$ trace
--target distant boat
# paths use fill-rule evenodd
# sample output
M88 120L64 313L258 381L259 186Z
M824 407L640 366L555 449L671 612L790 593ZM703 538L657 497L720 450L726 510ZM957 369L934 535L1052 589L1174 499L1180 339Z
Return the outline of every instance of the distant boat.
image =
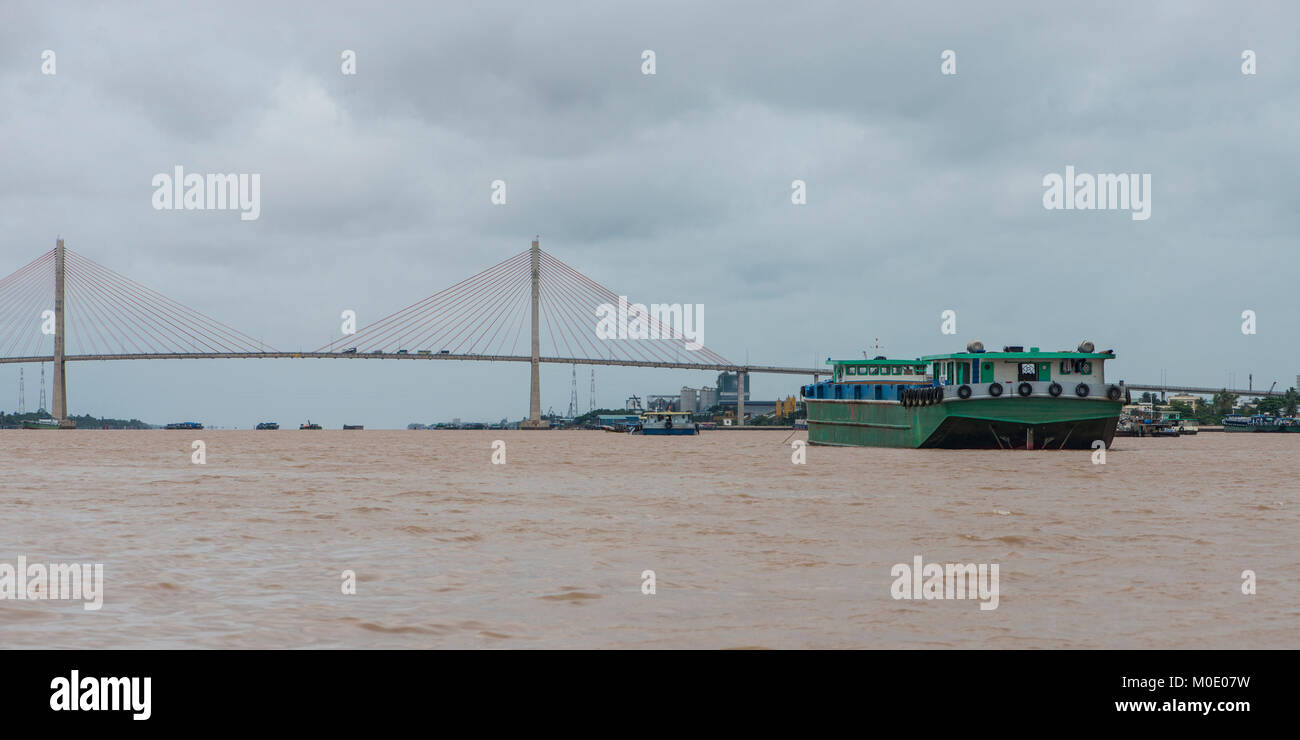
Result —
M46 419L31 420L22 422L22 429L60 429L58 421L52 418L44 418Z
M666 411L662 412L645 412L641 417L640 433L644 435L661 436L695 435L699 433L698 425L694 421L691 412L683 412Z
M204 428L202 424L195 422L178 422L176 423L170 423L165 425L164 429L169 430L201 430Z
M320 430L322 429L321 425L313 423L309 420L306 424L300 424L300 430Z
M1222 423L1224 432L1284 432L1289 430L1295 422L1287 417L1276 417L1267 415L1257 414L1252 416L1230 415L1223 417Z
M363 430L365 426L361 425L348 425L347 424L343 425L343 430Z
M279 430L279 425L275 422L264 422L257 424L256 429L259 430Z

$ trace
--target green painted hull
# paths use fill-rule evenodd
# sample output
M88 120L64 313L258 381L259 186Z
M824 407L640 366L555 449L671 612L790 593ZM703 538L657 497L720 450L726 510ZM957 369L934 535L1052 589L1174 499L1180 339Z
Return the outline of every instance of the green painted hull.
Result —
M850 400L806 399L810 444L909 448L990 449L1092 449L1098 439L1108 448L1113 440L1122 402L1096 399L1023 397L1012 396L999 398L951 399L935 405L907 407L897 403Z

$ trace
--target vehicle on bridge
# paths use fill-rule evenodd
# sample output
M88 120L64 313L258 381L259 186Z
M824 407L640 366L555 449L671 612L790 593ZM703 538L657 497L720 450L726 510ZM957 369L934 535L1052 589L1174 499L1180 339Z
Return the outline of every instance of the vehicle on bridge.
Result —
M341 354L357 354L357 347L351 347L342 351Z
M1110 446L1126 393L1122 385L1105 381L1103 363L1114 358L1114 351L1095 352L1092 342L1082 342L1076 351L1043 351L1036 347L1007 346L1000 352L987 352L980 342L972 342L964 352L900 359L830 360L831 379L803 386L810 443L826 445L965 449L1091 449L1096 441Z

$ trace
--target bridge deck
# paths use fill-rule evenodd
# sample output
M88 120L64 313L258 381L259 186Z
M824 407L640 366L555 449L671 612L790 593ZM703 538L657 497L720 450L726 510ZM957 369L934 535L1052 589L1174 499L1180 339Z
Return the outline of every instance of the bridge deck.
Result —
M426 354L314 352L293 352L272 351L252 353L156 353L120 354L66 355L64 361L101 361L167 359L283 359L290 358L335 359L446 360L508 362L531 362L531 356L470 354ZM565 357L539 357L541 363L641 367L715 371L810 375L827 375L830 371L826 368L813 369L805 368L704 363L643 361ZM0 364L16 363L53 362L53 356L31 356L27 357L0 358Z
M254 353L176 353L67 355L65 361L103 361L159 359L274 359L296 358L327 359L454 360L462 361L530 362L530 356L469 354L426 354L311 352L289 352L273 351ZM642 367L730 372L809 375L829 375L828 368L805 368L772 366L674 362L658 362L562 357L539 357L542 363ZM1145 391L1212 395L1225 389L1209 387L1160 385L1131 383L1124 386L1131 391ZM31 356L25 357L0 358L0 364L20 363L53 362L53 356ZM1284 395L1284 391L1271 391L1248 389L1226 389L1235 395L1260 397Z

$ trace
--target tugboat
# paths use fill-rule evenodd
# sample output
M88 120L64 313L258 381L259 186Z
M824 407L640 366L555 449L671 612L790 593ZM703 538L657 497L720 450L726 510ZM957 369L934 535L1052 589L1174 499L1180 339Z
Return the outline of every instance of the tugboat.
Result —
M279 424L275 422L262 422L256 425L256 430L279 430Z
M1132 434L1126 436L1149 437L1179 437L1183 430L1183 425L1176 412L1152 409L1141 411L1133 420Z
M1118 418L1127 393L1122 385L1105 381L1104 362L1115 358L1114 351L1096 352L1093 343L1085 341L1074 351L1043 351L1036 347L1007 346L1000 352L987 352L981 342L970 342L965 352L901 359L830 360L831 379L803 386L801 393L806 402L809 443L823 445L966 449L1091 449L1097 440L1109 447L1115 435Z
M1175 417L1172 421L1176 422L1178 430L1181 435L1197 435L1199 432L1199 424L1197 420L1193 418L1191 419L1187 418Z
M666 436L695 435L699 433L698 425L694 422L691 412L661 411L644 413L641 417L640 434L647 435Z
M308 422L304 424L300 424L299 430L320 430L322 429L321 425L312 423L309 419Z

